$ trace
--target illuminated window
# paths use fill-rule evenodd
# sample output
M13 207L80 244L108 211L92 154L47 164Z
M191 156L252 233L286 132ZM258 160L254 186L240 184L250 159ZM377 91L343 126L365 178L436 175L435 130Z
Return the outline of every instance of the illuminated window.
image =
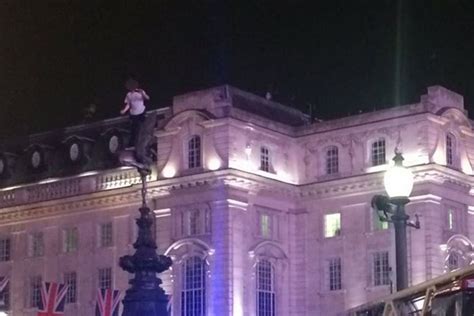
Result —
M38 307L41 300L41 296L42 278L41 276L34 276L30 278L29 287L29 307L34 308L34 307Z
M32 233L29 237L29 255L32 257L39 257L44 255L44 236L42 232L34 232L36 233Z
M181 316L202 316L206 315L206 273L207 265L204 260L196 256L189 258L183 263L182 276L181 305Z
M99 243L100 241L100 247L109 247L113 245L113 229L112 222L107 222L109 223L104 223L100 224L100 238Z
M188 168L197 168L201 166L201 140L199 136L195 135L189 140L188 145Z
M111 289L112 287L112 268L108 267L106 268L100 268L98 271L98 287L101 289Z
M205 218L204 219L205 223L203 224L205 225L204 229L205 233L211 233L211 219L212 221L211 214L211 210L209 209L205 209L204 214Z
M275 300L275 275L274 268L271 263L267 260L261 260L257 263L256 270L256 279L257 283L256 286L257 294L256 298L257 300L256 304L257 310L257 316L276 316L275 308L276 303Z
M65 302L68 303L75 303L77 300L77 276L76 272L67 272L69 273L64 273L64 284L67 286L67 290L65 298Z
M338 149L336 146L332 146L327 149L326 154L326 174L335 174L339 172L338 155Z
M333 258L329 260L328 265L328 273L329 283L328 281L329 289L330 291L341 290L342 288L342 271L341 258Z
M390 284L390 275L389 256L389 252L378 252L373 254L373 282L374 286L386 285Z
M454 162L455 141L454 135L450 133L446 135L446 162L448 166L453 166Z
M267 172L270 172L270 153L268 148L263 146L262 145L260 152L260 170Z
M9 261L11 258L11 242L10 238L2 238L4 239L0 239L0 262Z
M63 234L64 241L63 247L63 251L67 253L75 251L78 249L78 231L77 227L71 227L73 228L68 228L64 229Z
M259 219L259 226L260 232L259 230L260 236L261 236L265 238L270 238L271 236L271 217L267 214L260 214Z
M372 214L373 222L373 230L377 231L381 230L385 230L389 228L389 224L387 221L383 221L379 218L378 214L371 210Z
M382 165L386 163L385 146L385 138L381 138L372 143L371 148L371 161L373 166Z
M450 230L454 230L454 211L451 209L449 209L448 212L448 229Z
M334 213L332 214L326 214L324 217L324 237L328 238L338 236L341 234L341 218L340 213Z

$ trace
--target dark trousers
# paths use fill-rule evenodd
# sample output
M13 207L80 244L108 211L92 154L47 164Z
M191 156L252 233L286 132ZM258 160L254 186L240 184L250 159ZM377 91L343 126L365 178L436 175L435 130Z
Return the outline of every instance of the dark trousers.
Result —
M131 147L135 147L138 143L138 139L140 134L140 130L142 125L145 120L145 113L141 113L143 114L135 115L130 115L131 127L131 132L128 146Z

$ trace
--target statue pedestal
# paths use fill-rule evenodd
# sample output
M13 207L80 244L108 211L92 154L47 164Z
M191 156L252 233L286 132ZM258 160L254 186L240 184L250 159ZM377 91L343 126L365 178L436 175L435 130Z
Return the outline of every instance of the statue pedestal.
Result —
M128 255L120 258L119 263L121 268L130 273L134 273L135 277L130 282L131 288L126 291L125 299L123 299L124 309L122 316L168 316L167 307L168 299L163 290L160 286L162 282L156 275L168 269L172 263L171 258L161 255L157 255L156 250L157 247L153 237L151 227L153 223L153 218L150 209L144 206L139 209L141 216L136 221L139 228L137 241L133 244L136 251L132 256Z

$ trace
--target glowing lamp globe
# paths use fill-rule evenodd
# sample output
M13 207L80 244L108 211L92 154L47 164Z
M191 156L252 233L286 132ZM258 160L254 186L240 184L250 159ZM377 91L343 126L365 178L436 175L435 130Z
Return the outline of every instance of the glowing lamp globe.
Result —
M414 180L412 172L408 169L404 167L402 163L403 159L402 155L398 153L394 156L395 165L386 171L384 178L384 186L387 193L390 198L408 198L412 192Z

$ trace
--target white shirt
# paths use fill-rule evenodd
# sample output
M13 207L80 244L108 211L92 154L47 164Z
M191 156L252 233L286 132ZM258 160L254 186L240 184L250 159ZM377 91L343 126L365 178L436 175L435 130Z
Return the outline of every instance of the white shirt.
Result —
M138 115L142 114L145 110L144 99L144 97L141 92L135 90L135 91L128 92L125 98L124 102L130 106L130 110L129 110L131 115Z

